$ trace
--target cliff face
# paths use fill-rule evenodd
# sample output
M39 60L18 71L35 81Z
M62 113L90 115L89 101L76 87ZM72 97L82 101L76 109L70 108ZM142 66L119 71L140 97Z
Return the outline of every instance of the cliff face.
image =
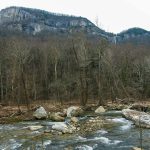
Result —
M4 28L10 30L16 30L28 33L29 34L35 34L44 31L63 32L68 32L84 30L87 33L93 35L100 35L106 37L108 33L102 30L97 27L91 22L88 19L81 17L70 16L59 14L50 13L45 11L34 9L25 8L19 7L11 7L1 10L0 15L0 24L1 28Z
M140 28L132 28L122 32L116 35L111 33L106 32L96 26L91 22L87 19L82 17L69 16L61 14L51 13L46 11L21 7L10 7L0 11L0 30L2 31L4 30L5 32L10 31L17 31L29 34L35 35L39 33L43 33L43 31L57 33L69 34L73 32L77 32L84 31L86 34L101 37L103 37L107 39L113 43L132 42L136 43L150 43L150 32Z

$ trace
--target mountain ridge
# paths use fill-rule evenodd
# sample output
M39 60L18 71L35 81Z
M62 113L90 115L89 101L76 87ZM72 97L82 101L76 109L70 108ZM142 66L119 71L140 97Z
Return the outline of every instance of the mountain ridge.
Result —
M96 25L86 18L80 16L76 16L57 13L54 13L43 10L31 8L12 6L1 10L0 13L0 27L2 30L4 29L8 31L20 31L29 34L35 35L44 31L49 32L69 34L69 33L76 32L84 31L86 34L99 36L105 38L114 43L128 41L135 39L136 41L143 40L143 38L149 39L147 40L150 41L150 31L141 28L135 27L125 30L117 34L106 32L105 30L101 29L98 27Z
M2 9L0 12L0 25L3 26L4 26L11 30L11 29L15 29L26 32L31 34L35 34L44 30L54 31L55 30L67 31L72 32L73 28L77 28L76 29L78 32L78 28L85 28L87 32L94 34L104 34L105 36L106 32L104 30L100 29L96 26L90 21L86 18L82 17L72 16L61 14L48 12L43 10L27 8L23 7L17 7L13 6L5 9Z

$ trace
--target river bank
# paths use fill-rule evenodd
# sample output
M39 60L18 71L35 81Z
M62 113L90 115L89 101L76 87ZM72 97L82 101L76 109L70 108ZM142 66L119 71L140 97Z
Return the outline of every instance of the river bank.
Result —
M19 108L15 105L4 105L0 104L0 124L14 123L22 121L36 120L33 117L33 113L39 106L43 106L47 112L63 112L64 109L66 109L71 106L80 106L80 104L78 101L70 103L63 103L63 105L59 103L46 101L44 102L38 101L36 102L31 104L30 107L31 108L30 111L28 111L25 105L21 105ZM109 101L105 104L104 108L107 110L122 110L131 107L136 110L148 110L146 111L150 112L150 101L148 100L144 101L132 102L133 103L128 102L124 104L124 102L120 102L122 101L111 103L113 102ZM94 103L89 103L84 107L82 108L86 111L93 111L98 107L96 102L92 102Z
M131 105L127 104L119 103L108 103L107 105L98 107L96 104L88 104L85 108L78 105L74 106L67 105L53 105L47 104L42 106L34 105L32 106L30 111L27 111L25 106L20 107L21 113L16 106L12 107L8 106L1 107L1 112L7 112L7 116L6 113L1 114L0 123L0 136L1 142L0 149L27 149L48 149L57 150L58 148L61 150L100 150L98 149L109 150L117 149L124 150L130 150L134 147L140 147L140 131L138 126L135 126L135 122L123 118L123 110L128 110L129 108L143 111L144 110L149 111L149 103L135 103ZM146 150L150 147L149 142L150 138L150 134L149 129L142 128L142 132L143 148Z
M47 150L51 149L52 150L58 150L56 149L63 150L117 150L115 149L124 150L130 150L134 147L140 147L139 129L134 125L132 121L127 120L124 118L122 118L121 111L109 111L104 113L99 117L87 115L83 117L78 117L79 121L78 125L79 124L84 124L84 128L87 124L87 130L89 128L87 122L91 122L90 120L92 120L91 124L95 124L95 120L102 118L109 124L100 127L100 126L91 131L87 132L83 132L77 131L72 134L68 133L66 134L62 134L54 132L44 132L46 131L50 131L52 123L58 125L60 122L54 122L47 120L26 121L10 124L0 125L0 138L1 140L0 149L4 149L17 150L26 149L30 150L34 149L39 150L43 149ZM149 140L150 142L150 134L149 129L142 129L143 141L143 148L146 150L150 147ZM42 128L33 131L28 128L32 126L42 126ZM82 125L79 127L82 128Z

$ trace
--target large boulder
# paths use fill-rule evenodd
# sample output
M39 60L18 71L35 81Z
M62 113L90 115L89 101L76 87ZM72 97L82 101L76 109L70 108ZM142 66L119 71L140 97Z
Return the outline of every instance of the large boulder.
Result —
M39 107L33 114L33 116L37 119L45 119L49 116L48 115L46 111L43 107Z
M143 112L138 111L129 109L126 109L122 110L122 113L124 117L128 119L133 121L135 124L135 125L146 128L150 128L150 114Z
M51 121L56 121L60 122L66 120L64 119L66 118L62 117L61 113L57 112L59 113L49 113L49 119L53 120Z
M105 111L105 109L101 106L99 106L95 111L95 113L104 113Z
M67 111L67 117L71 117L69 118L74 117L80 116L83 112L83 109L77 106L72 106L68 108Z

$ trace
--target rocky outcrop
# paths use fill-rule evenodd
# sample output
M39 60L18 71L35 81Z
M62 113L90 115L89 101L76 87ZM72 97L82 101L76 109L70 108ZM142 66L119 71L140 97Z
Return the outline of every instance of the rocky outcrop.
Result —
M143 43L148 44L150 41L150 32L140 28L132 28L115 35L115 34L107 32L99 28L90 21L88 19L81 17L70 16L61 14L51 13L46 11L35 9L20 7L8 7L10 8L2 9L0 12L0 29L7 32L10 31L16 32L17 31L29 34L35 35L43 32L44 30L44 33L51 33L68 34L70 33L83 31L88 35L102 37L109 40L110 42L115 43L119 43L132 41L134 43Z
M46 33L52 32L53 33L66 34L76 32L85 31L85 33L89 35L102 37L109 40L110 42L115 43L129 42L143 44L149 44L150 40L150 32L140 28L132 28L117 34L116 35L112 33L106 32L103 30L94 25L92 22L85 18L81 17L70 16L61 14L51 13L46 11L35 9L20 7L8 7L10 8L2 9L0 12L0 28L1 30L6 32L11 31L15 32L17 31L29 34L35 35L43 32Z
M81 108L77 106L72 106L68 108L67 111L67 117L75 117L80 116L83 112L82 108Z
M106 110L102 107L104 106L99 106L95 111L95 113L104 113Z
M34 35L43 31L47 31L61 33L71 33L74 31L80 31L82 30L86 32L87 34L92 35L99 35L103 37L110 37L107 35L111 35L112 36L113 34L105 32L104 30L100 29L87 19L82 17L69 16L67 15L52 13L46 11L35 9L26 8L22 7L10 7L0 11L0 27L8 30L15 31L17 30L18 31L24 32L30 34L34 34Z
M143 112L138 111L129 109L124 109L123 111L122 109L123 116L128 119L133 121L135 124L135 125L146 128L150 128L150 114Z
M48 115L46 111L43 107L39 107L33 114L33 118L34 117L37 119L45 119L49 116Z

